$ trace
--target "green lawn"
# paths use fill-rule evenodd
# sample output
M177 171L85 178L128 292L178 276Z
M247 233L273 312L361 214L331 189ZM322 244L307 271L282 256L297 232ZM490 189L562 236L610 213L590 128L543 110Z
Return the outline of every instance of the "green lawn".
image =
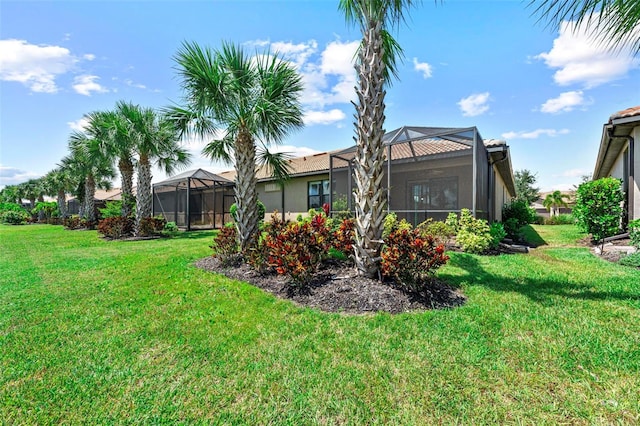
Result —
M640 420L640 271L612 264L593 257L587 249L572 246L582 235L571 226L534 227L547 244L526 255L487 257L453 253L450 264L440 270L439 277L461 288L469 298L465 306L453 310L395 315L346 316L302 308L277 299L252 286L198 270L190 263L209 254L212 232L181 234L180 238L133 242L104 242L93 231L64 231L60 226L0 227L0 424L102 423L345 424L521 423L528 424L637 424Z

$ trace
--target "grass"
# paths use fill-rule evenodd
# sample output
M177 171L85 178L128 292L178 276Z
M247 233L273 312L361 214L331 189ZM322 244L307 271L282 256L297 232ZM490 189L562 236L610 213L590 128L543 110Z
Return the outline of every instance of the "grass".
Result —
M104 242L93 231L65 231L58 226L0 227L0 419L9 424L92 423L350 424L514 423L541 424L640 423L640 271L604 262L573 243L583 236L571 225L536 226L526 231L546 243L528 255L485 257L452 252L450 263L439 271L439 277L459 287L469 298L465 306L452 310L390 315L346 316L302 308L243 283L198 270L190 263L209 254L212 232L183 233L177 239L130 242Z

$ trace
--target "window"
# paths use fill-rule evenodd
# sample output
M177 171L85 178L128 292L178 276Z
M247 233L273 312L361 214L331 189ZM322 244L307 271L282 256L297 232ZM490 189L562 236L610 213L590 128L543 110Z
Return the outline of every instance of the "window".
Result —
M322 208L323 203L329 203L330 189L330 185L329 180L322 180L320 181L314 181L308 182L308 209L317 209Z
M410 183L410 197L409 208L413 210L458 210L458 184L457 177L451 177L447 178L433 179L422 182Z

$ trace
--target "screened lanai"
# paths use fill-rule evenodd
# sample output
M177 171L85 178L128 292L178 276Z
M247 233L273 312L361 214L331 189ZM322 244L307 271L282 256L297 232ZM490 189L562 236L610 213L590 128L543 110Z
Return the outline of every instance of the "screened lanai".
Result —
M384 174L382 183L387 195L387 212L393 212L415 225L429 218L442 221L451 212L457 213L464 208L470 209L475 217L492 220L494 216L491 189L495 178L485 143L476 128L442 128L405 126L385 134L383 140L385 152ZM355 188L354 165L356 150L355 146L330 155L331 204L336 211L336 200L342 207L346 201L347 209L353 212L353 200L351 196Z
M234 202L234 182L202 169L197 169L180 174L153 185L153 215L163 216L166 220L175 222L177 226L188 230L195 229L209 229L220 228L226 223L231 221L230 207Z

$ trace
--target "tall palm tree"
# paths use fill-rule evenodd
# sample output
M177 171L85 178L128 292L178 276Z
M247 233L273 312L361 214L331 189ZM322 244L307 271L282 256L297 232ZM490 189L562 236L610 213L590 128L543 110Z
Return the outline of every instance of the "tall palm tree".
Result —
M68 212L66 200L66 193L71 191L73 188L73 182L68 170L61 167L52 170L45 175L43 179L45 188L47 195L56 197L58 207L59 217L64 219L68 216Z
M544 0L540 1L530 0L529 7L534 8L534 14L539 15L541 20L547 20L555 29L559 28L563 21L575 21L577 30L586 26L594 26L592 36L599 42L611 49L616 50L626 46L631 48L636 56L640 51L640 2L636 1L610 0Z
M110 188L110 180L115 175L111 161L106 157L100 148L100 144L98 140L89 136L87 133L76 131L69 136L69 146L70 154L62 160L62 166L71 169L76 173L79 180L83 181L84 217L91 223L95 223L97 219L95 209L95 192L97 187L106 188Z
M236 224L240 248L243 253L250 247L258 230L258 224L256 164L263 162L270 166L275 177L281 180L287 177L288 170L284 155L269 152L267 148L272 143L280 143L289 132L303 127L302 110L299 99L303 89L302 80L295 68L275 55L267 53L250 57L241 48L230 43L223 43L220 50L214 52L209 48L202 48L195 43L184 43L175 56L182 87L185 93L185 106L169 108L167 112L183 131L183 135L194 134L204 138L216 137L216 130L222 130L223 136L210 142L202 152L210 158L233 162L236 173L235 184L235 200L238 208Z
M132 124L126 115L131 109L131 105L121 101L116 104L116 109L112 111L103 111L91 113L87 117L90 124L87 131L99 141L101 149L106 157L112 160L117 166L121 179L122 203L122 216L127 217L132 214L135 203L135 198L133 194L133 178L135 170L134 156L135 140L132 128Z
M21 204L20 195L19 190L17 185L6 185L0 192L0 202Z
M382 187L384 155L383 139L385 114L385 87L390 84L391 75L397 76L396 61L403 51L388 31L404 22L404 12L417 2L409 0L341 0L339 6L348 22L359 26L363 36L357 55L355 68L358 76L356 115L356 136L357 148L355 160L355 192L356 234L355 255L356 265L360 274L370 277L378 276L380 252L382 247L382 235L386 204L386 195Z
M556 190L546 196L543 202L543 206L550 211L550 216L557 216L559 213L559 208L563 206L568 208L568 203L564 200L570 196L560 193L562 192L558 190Z
M138 105L123 102L118 104L118 114L125 118L128 123L127 127L128 137L132 138L132 149L137 155L136 225L135 235L140 235L142 219L152 216L152 189L151 185L153 164L162 169L166 174L171 175L178 169L190 164L190 157L188 151L179 144L180 133L174 122L150 108L145 108Z

